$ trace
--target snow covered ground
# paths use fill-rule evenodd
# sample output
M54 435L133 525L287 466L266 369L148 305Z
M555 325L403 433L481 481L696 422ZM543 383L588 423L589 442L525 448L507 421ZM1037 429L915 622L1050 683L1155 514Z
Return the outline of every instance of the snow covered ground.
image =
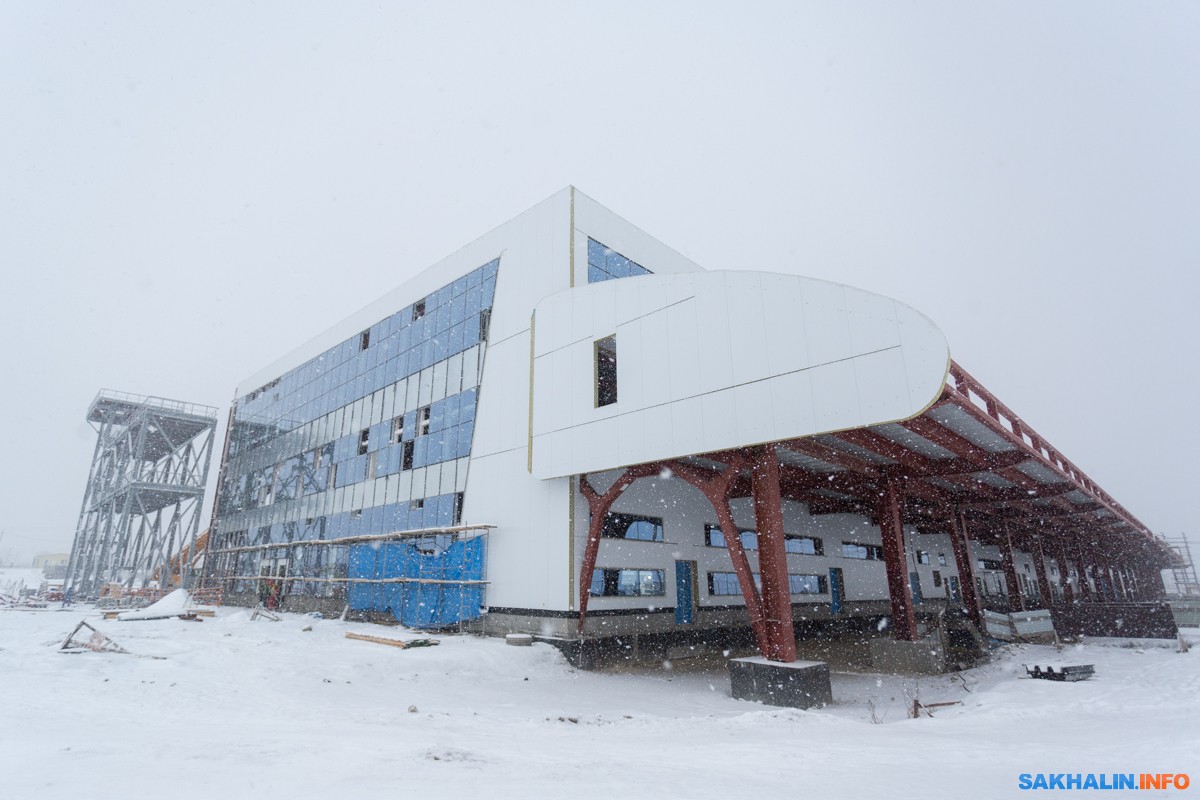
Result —
M438 647L405 650L344 638L347 630L400 639L418 636L403 630L283 614L281 622L253 621L245 610L225 609L203 622L172 620L105 622L86 605L68 610L0 610L0 798L126 797L217 798L463 797L498 798L744 798L768 792L787 797L858 798L1002 798L1019 796L1018 774L1043 772L1189 772L1194 788L1162 794L1193 797L1200 782L1200 647L1181 655L1172 643L1105 640L1066 648L1012 646L990 665L957 675L923 678L835 673L833 706L819 711L780 709L733 700L720 663L686 660L665 669L595 673L575 671L549 646L511 647L496 639L445 636ZM55 652L65 636L84 618L136 655ZM1024 679L1022 662L1094 663L1098 677L1075 685ZM914 693L925 703L961 700L963 704L934 710L934 718L906 719Z
M0 567L0 594L7 594L16 596L21 589L37 590L45 580L42 568L20 567Z

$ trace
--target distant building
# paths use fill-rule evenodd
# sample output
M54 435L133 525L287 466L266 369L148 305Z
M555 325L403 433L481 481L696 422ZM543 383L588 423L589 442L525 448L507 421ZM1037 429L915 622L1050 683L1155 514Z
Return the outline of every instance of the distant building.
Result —
M825 281L763 272L708 272L570 187L468 245L241 384L232 413L205 573L234 602L270 601L290 608L389 614L416 628L463 624L494 633L521 631L567 642L668 643L724 632L750 634L769 657L788 661L794 620L809 626L853 624L891 616L893 637L916 640L915 612L941 603L968 608L1042 606L1076 597L1158 597L1168 551L1149 530L953 361L944 335L927 317L893 299Z
M42 569L46 578L50 580L61 580L65 577L70 557L69 553L56 553L36 556L33 561L33 567Z

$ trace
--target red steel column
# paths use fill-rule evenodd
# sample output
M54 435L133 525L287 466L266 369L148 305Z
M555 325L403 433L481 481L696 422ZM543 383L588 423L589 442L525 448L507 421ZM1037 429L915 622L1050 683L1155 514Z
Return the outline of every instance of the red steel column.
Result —
M1120 566L1115 562L1111 562L1112 583L1115 596L1118 601L1125 601L1129 599L1127 589Z
M1139 570L1135 567L1127 570L1131 591L1132 598L1137 601L1145 600L1142 582L1142 576Z
M1073 591L1069 581L1069 571L1064 540L1060 532L1054 543L1055 558L1059 572L1059 584L1063 595L1063 599L1065 603L1069 604L1073 602Z
M1039 593L1043 608L1050 608L1054 600L1045 566L1045 558L1040 535L1035 533L1031 539L1033 546L1033 556L1035 563L1035 573L1037 578Z
M906 564L902 517L903 491L900 477L892 470L885 470L883 477L883 490L880 500L878 511L892 615L893 638L903 641L917 641L917 634Z
M1088 570L1089 572L1089 561L1086 550L1081 541L1076 537L1075 544L1077 569L1079 588L1081 599L1086 600L1090 599L1093 593L1089 581Z
M796 661L796 646L791 604L784 537L779 461L774 446L764 446L756 450L751 468L751 490L758 537L761 591L769 651L763 655L770 660L787 663Z
M1101 553L1096 553L1096 562L1099 567L1100 574L1100 578L1103 578L1103 588L1097 587L1106 600L1114 601L1117 600L1116 582L1112 580L1112 571L1108 555Z
M643 465L626 469L604 494L597 493L591 485L586 474L580 476L579 482L580 490L589 504L589 530L579 577L579 606L578 633L583 633L593 572L595 567L602 531L607 514L612 505L625 489L637 479L657 472L656 465Z
M686 464L672 461L668 466L677 476L693 485L707 498L714 509L736 574L759 650L765 656L769 649L764 617L762 599L754 583L752 570L741 542L740 532L734 521L728 502L730 487L744 466L744 461L740 456L734 458L719 476L714 477Z
M975 582L973 565L969 550L968 530L964 513L955 510L950 516L950 535L961 591L963 604L971 620L978 626L982 625L981 607Z
M1009 599L1010 611L1021 611L1025 609L1024 601L1015 567L1014 553L1010 529L1008 523L1002 523L1000 546L1007 593Z

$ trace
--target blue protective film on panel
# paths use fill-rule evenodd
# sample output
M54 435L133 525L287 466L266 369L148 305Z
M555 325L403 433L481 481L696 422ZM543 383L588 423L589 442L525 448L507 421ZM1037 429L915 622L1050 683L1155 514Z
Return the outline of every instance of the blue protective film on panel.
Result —
M441 628L479 617L484 600L482 584L461 584L456 581L482 581L486 556L486 537L481 536L452 542L442 550L435 545L435 540L447 538L430 536L409 542L390 542L378 545L355 545L350 548L349 569L350 584L347 599L351 609L389 612L403 625L413 628ZM410 578L414 582L366 583L361 581L384 581L395 578ZM420 583L415 578L436 582Z

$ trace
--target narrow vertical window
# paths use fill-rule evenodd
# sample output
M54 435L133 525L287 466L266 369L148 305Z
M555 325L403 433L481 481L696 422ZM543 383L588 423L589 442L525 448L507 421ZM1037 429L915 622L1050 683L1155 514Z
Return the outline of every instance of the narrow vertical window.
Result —
M368 330L362 332L360 336L360 351L368 349L370 342L370 331Z
M412 312L412 320L415 321L425 316L426 310L426 301L424 299L414 304Z
M595 342L595 370L596 406L601 407L617 403L617 353L615 335L606 337Z
M414 456L414 443L412 440L403 442L401 467L402 471L413 470Z
M490 326L491 308L483 309L479 318L479 327L480 331L479 335L480 341L486 342Z
M360 432L358 447L357 452L359 456L367 453L369 448L369 429L365 429Z
M400 444L403 440L404 429L403 422L404 418L401 414L393 419L391 444Z
M418 426L417 435L426 435L430 432L431 414L431 406L426 406L418 410L417 419Z

